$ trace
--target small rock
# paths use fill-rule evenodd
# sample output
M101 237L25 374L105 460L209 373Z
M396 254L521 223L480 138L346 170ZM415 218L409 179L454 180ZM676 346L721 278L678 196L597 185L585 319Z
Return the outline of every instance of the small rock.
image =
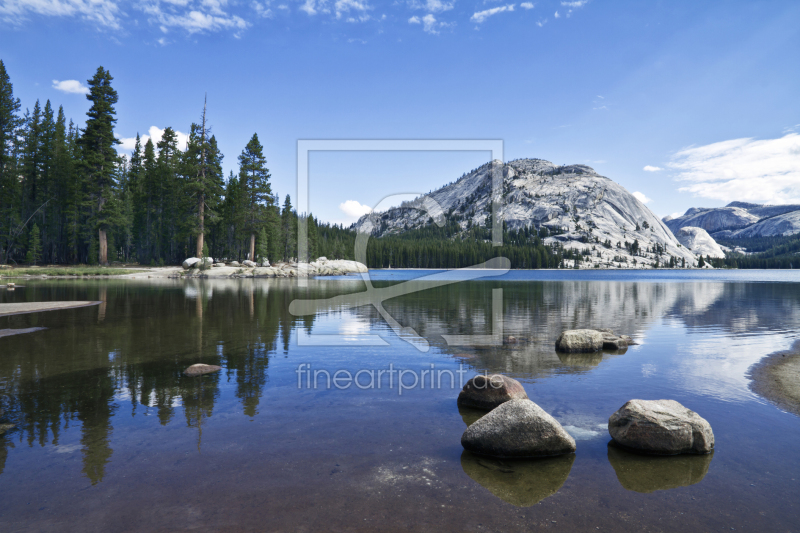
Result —
M249 260L244 260L242 263L242 265L248 268L254 268L258 265L254 262Z
M196 376L219 371L221 367L216 365L198 364L194 364L187 368L183 373L189 376Z
M202 260L196 257L190 257L185 260L182 264L183 269L187 270L193 267Z
M556 341L556 351L568 353L582 353L599 351L603 348L604 340L604 334L600 331L588 329L580 329L578 330L568 330L561 333Z
M575 452L576 446L575 441L555 419L530 400L524 399L515 399L504 403L468 427L462 436L461 443L466 450L478 454L501 458L520 458L558 455Z
M634 399L629 401L609 418L608 429L614 441L625 447L648 453L666 455L689 453L705 454L714 450L714 436L710 424L696 413L673 400L657 400L651 401Z
M487 376L481 375L475 376L467 382L458 396L457 406L491 410L508 401L516 399L529 399L521 383L514 379L500 374L492 374Z
M239 262L237 261L231 261L229 264L229 266L234 267L239 267L241 266Z
M225 263L221 263L221 262L219 263L215 263L211 266L216 268L225 267Z

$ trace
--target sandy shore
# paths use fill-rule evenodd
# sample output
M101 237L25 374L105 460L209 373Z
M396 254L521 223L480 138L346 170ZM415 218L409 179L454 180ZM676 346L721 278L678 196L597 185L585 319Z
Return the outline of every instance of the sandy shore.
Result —
M98 301L52 301L50 302L32 302L10 303L0 303L0 316L5 316L29 313L82 307L96 305L103 303Z
M776 353L768 356L752 367L749 373L751 380L750 388L756 393L783 409L800 416L800 341L797 341L789 351Z

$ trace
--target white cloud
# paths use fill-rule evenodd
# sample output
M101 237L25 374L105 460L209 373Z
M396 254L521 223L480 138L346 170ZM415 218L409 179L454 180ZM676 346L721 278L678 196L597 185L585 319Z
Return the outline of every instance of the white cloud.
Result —
M587 4L589 0L576 0L574 1L562 1L560 5L565 6L571 8L578 8L582 7Z
M1 0L0 5L0 19L6 22L14 24L21 24L27 20L29 14L64 17L79 17L103 27L117 30L120 26L119 21L120 9L115 0Z
M355 200L347 200L339 205L339 209L346 215L347 215L352 223L362 216L371 212L371 208L362 204Z
M643 167L643 170L649 172L657 172L662 170L664 170L660 167L649 165L647 165Z
M372 9L365 1L355 0L336 0L334 5L335 17L339 20L343 14L349 13L353 11L365 13L368 10Z
M554 16L556 19L560 18L559 12L557 10L554 15Z
M269 0L263 4L257 1L253 1L250 6L255 10L257 15L264 18L273 18L273 13L269 6ZM279 7L284 7L283 5Z
M497 7L485 10L479 12L475 12L471 17L470 20L475 22L479 24L483 22L488 18L498 13L505 12L514 12L514 4L509 4L509 5Z
M148 139L152 139L154 145L161 141L164 131L164 129L159 128L156 126L151 126L148 131L148 134L140 135L140 140L142 147L147 143ZM120 143L117 147L117 150L123 152L131 152L135 147L135 137L123 137L119 139ZM188 135L177 130L174 130L177 137L178 148L181 150L185 150L188 142Z
M304 4L299 9L303 11L310 15L314 15L318 12L317 7L317 0L305 0ZM324 2L320 2L320 5L324 5Z
M52 80L53 83L52 88L64 92L68 93L81 94L89 94L89 88L83 85L80 81L74 80L65 80L61 81L57 80Z
M422 24L425 32L435 35L439 33L438 28L451 27L455 25L455 23L438 22L434 15L428 14L423 17L413 16L408 19L408 24Z
M535 6L536 5L530 2L524 2L520 4L520 7L527 10L533 9Z
M437 13L454 9L455 0L448 2L440 0L427 0L423 1L417 0L412 0L409 2L411 9L421 9L428 12Z
M636 191L632 193L634 197L644 204L646 204L652 201L652 199L647 197L644 193L637 191Z
M547 19L543 19L536 22L536 23L538 27L542 27L547 23Z
M685 148L675 154L668 167L679 172L677 179L691 184L680 188L679 192L689 192L695 196L729 202L735 200L778 204L800 203L800 133L790 133L780 138L761 140L746 138L724 141L703 146Z
M222 9L227 6L227 0L200 0L194 4L189 0L148 0L136 6L148 15L151 23L158 25L162 32L168 32L169 28L180 28L191 34L205 32L212 32L224 30L236 30L235 37L242 30L246 29L249 25L246 21L237 15L230 14Z
M411 24L420 24L421 22L420 18L417 16L412 16L412 17L408 19L408 23Z

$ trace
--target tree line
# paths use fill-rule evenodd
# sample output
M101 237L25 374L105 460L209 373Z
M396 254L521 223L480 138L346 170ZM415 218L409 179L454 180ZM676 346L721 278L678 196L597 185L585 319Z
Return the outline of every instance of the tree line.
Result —
M119 155L114 130L118 94L112 85L113 77L102 65L88 82L90 107L83 128L66 118L62 106L56 110L49 100L42 106L38 100L31 110L23 112L4 64L0 59L0 264L15 263L82 264L107 264L112 261L157 265L178 263L190 256L279 261L297 258L297 223L307 224L309 237L308 257L345 255L341 240L327 235L342 229L317 222L313 215L297 214L288 194L281 205L271 186L271 176L258 135L254 134L238 157L239 172L224 178L222 168L223 155L209 127L205 103L199 121L190 125L186 146L179 146L177 131L168 126L159 141L143 140L138 135L131 155Z

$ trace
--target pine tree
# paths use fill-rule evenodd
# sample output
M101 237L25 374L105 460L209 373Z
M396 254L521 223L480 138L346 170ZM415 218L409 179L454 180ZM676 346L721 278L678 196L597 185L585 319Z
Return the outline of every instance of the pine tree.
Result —
M20 107L20 102L18 98L14 98L13 87L3 61L0 59L0 264L6 264L14 245L14 238L12 234L19 223L19 182L17 178L16 161L17 131L21 124L21 120L18 114Z
M268 207L272 205L273 198L269 181L271 176L266 166L266 160L263 154L263 148L255 133L239 157L239 181L242 193L243 221L244 230L250 234L249 257L252 261L255 256L255 235L268 220Z
M293 211L290 197L287 193L281 214L281 234L283 246L283 258L288 261L293 257L296 250L296 215Z
M41 247L40 230L37 224L35 222L30 230L29 245L27 255L27 262L34 265L41 259Z
M201 124L192 124L186 151L184 155L184 175L186 179L186 191L194 200L196 206L197 222L193 230L196 235L196 250L198 257L202 257L204 247L206 218L215 216L214 208L218 205L222 194L223 184L221 163L222 155L219 151L216 140L213 136L209 138L209 129L206 118L206 104L204 103ZM206 212L207 207L210 212Z
M97 230L98 246L98 260L101 265L108 265L108 253L107 232L117 221L119 215L117 207L114 203L113 191L116 176L118 157L114 147L119 141L114 137L113 130L116 121L114 105L118 102L117 92L111 87L112 76L101 65L92 79L88 80L89 92L87 99L92 103L80 143L82 150L82 164L94 209L93 224Z

